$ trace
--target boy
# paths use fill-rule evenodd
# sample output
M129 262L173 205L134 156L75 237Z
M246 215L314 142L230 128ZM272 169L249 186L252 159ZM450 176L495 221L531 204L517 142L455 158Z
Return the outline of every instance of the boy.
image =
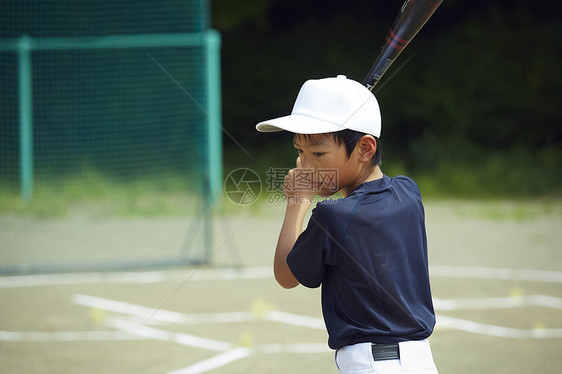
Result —
M291 115L259 123L256 127L258 131L267 132L286 130L295 133L294 145L298 153L297 168L291 170L285 178L284 193L287 199L286 211L274 258L274 275L279 284L285 288L292 288L300 284L312 288L322 286L322 309L329 336L329 346L336 351L336 363L341 374L370 373L437 373L427 339L433 331L435 320L429 282L424 212L418 187L411 179L402 176L391 178L381 172L381 148L379 142L381 123L379 106L373 94L359 83L342 76L308 81L301 88ZM317 203L306 228L303 232L303 221L314 195L328 196L339 190L345 198ZM303 187L303 175L309 177ZM328 172L336 178L327 178Z

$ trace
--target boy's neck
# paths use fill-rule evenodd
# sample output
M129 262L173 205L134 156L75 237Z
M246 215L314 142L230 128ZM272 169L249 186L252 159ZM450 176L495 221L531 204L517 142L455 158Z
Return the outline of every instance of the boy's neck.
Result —
M356 183L352 185L345 187L340 191L344 197L348 195L352 192L363 183L369 182L383 178L384 175L379 165L376 165L366 170L358 176Z
M374 166L374 167L369 175L366 180L363 181L363 183L372 181L383 178L384 175L379 165Z

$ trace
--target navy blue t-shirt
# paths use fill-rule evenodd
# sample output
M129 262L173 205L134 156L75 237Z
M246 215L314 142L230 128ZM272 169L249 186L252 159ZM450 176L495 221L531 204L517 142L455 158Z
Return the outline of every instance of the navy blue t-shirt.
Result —
M329 346L334 350L346 345L367 342L383 344L425 339L432 333L435 322L435 318L430 289L428 269L427 246L424 218L424 211L419 190L414 181L401 175L393 178L386 176L380 179L362 184L345 198L320 202L313 211L307 227L299 237L287 258L288 266L302 285L312 288L322 286L322 309L329 337Z

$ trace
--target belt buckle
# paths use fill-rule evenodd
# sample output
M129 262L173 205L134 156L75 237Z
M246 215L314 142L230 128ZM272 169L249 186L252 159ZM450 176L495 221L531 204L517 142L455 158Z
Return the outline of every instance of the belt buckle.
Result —
M394 360L400 358L399 345L396 343L392 344L372 344L372 353L374 361Z

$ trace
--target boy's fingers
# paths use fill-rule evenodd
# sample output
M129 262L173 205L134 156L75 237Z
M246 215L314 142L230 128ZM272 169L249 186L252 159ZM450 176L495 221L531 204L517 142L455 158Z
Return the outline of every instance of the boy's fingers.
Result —
M285 193L290 192L291 188L290 189L291 184L292 186L291 179L293 176L293 169L291 169L287 174L284 178L283 189L283 190Z
M285 174L284 181L284 185L288 184L292 177L293 177L294 169L290 169L286 175Z
M285 177L285 181L287 181L292 178L294 171L294 169L290 169Z
M296 162L296 167L298 168L302 168L302 163L300 157L301 156L297 157Z

